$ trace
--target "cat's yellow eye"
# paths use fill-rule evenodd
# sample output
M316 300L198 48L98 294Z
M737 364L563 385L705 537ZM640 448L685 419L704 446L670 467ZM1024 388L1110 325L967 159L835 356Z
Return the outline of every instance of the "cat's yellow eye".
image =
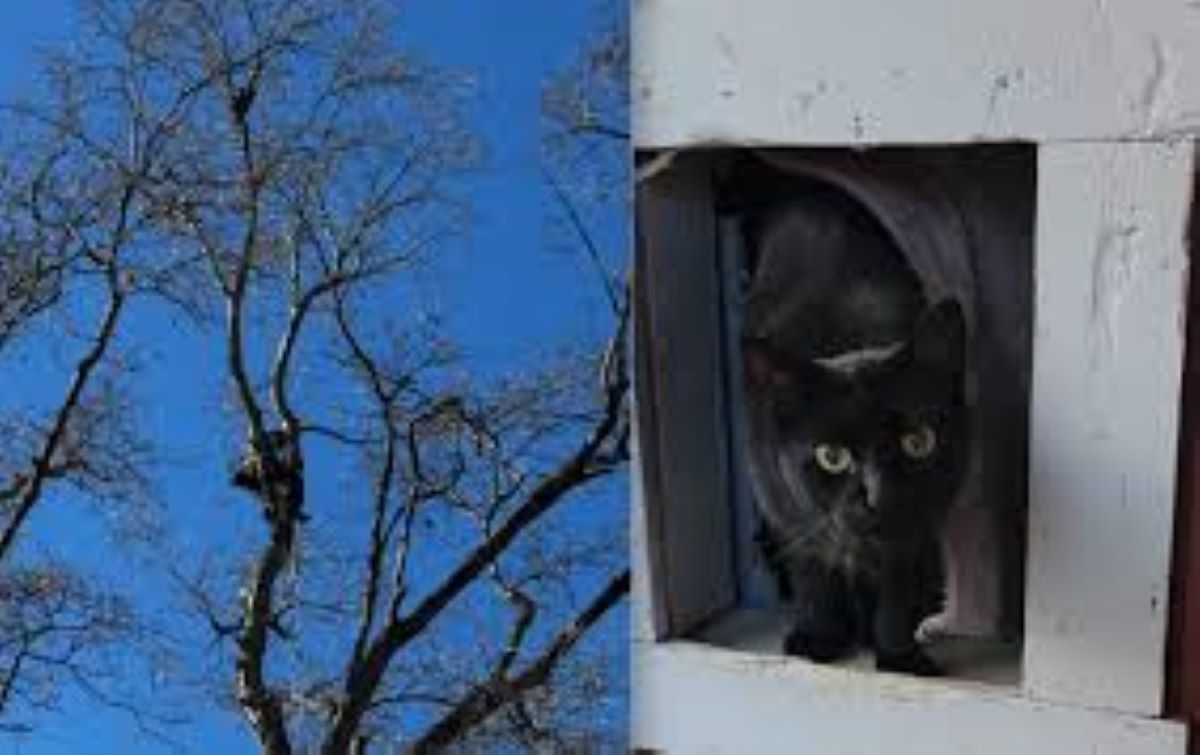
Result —
M929 457L937 449L937 436L934 430L927 425L922 425L906 432L900 437L901 449L905 455L913 459L921 460Z
M844 474L852 470L854 463L853 457L849 449L844 446L823 443L815 446L814 451L814 457L818 467L823 471L829 474L836 475Z

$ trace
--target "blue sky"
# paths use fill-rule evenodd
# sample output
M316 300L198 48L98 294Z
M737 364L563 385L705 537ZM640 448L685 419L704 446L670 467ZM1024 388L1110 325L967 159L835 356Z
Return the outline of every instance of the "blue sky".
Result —
M448 248L438 305L477 366L497 370L512 368L515 359L550 351L564 343L596 342L609 326L598 287L578 253L567 250L553 224L553 206L539 173L540 87L549 74L572 60L582 36L599 17L590 2L560 0L409 0L405 34L424 57L471 72L478 89L470 120L486 143L486 164L463 188L474 210L471 231ZM147 363L142 422L171 439L173 428L210 426L221 386L208 384L182 395L176 388L178 374L204 374L203 365L220 355L215 345L196 344L164 328L153 349L142 355ZM37 49L71 42L71 3L66 0L7 0L0 14L0 98L26 91L34 77ZM130 718L77 700L66 719L52 719L30 739L0 741L0 753L32 754L161 752L161 748L134 734ZM175 524L204 538L210 516L207 497L242 528L259 526L252 515L238 516L226 492L212 486L212 467L188 462L227 454L228 441L217 432L202 432L199 446L194 432L172 449L180 463L163 489ZM254 751L241 722L233 715L210 713L177 735L190 752L236 753ZM38 532L70 530L68 538L81 546L104 539L86 518L64 511L39 514ZM123 569L108 562L102 548L86 555L99 570ZM618 244L625 229L611 224L598 231ZM17 388L35 391L32 382ZM149 579L139 589L154 589Z

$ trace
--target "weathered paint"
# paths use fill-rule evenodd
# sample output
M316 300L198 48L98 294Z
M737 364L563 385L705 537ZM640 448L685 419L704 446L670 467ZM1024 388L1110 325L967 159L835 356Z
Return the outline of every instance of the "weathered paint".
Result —
M1186 0L1115 2L1104 0L1006 0L881 2L877 0L762 0L736 4L723 0L634 0L633 95L635 144L644 148L712 144L804 145L820 144L938 143L1009 140L1149 139L1195 131L1200 124L1200 4Z
M1186 755L1186 727L1178 723L1034 701L980 684L940 682L814 665L786 658L747 653L684 642L652 644L635 643L635 677L633 707L633 744L680 755L797 755L878 755L882 753L917 753L965 755Z
M1189 142L1049 145L1040 149L1036 273L1036 323L1032 409L1029 543L1024 682L1030 696L1156 715L1161 709L1173 510L1178 406L1182 356L1187 253L1184 241L1191 193L1193 150Z

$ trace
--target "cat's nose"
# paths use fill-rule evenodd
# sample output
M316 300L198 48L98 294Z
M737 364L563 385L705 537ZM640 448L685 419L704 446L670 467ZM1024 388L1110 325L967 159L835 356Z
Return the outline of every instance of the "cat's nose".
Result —
M867 465L863 471L861 478L866 506L871 510L878 510L880 501L882 496L882 482L881 477L877 469L872 465Z

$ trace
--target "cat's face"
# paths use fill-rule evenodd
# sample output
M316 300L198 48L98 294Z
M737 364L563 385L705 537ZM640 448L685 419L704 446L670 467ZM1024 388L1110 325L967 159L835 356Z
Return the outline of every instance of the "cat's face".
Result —
M774 450L777 469L790 494L809 511L821 512L822 523L844 536L888 542L905 542L927 537L953 499L966 457L966 414L962 399L963 327L961 312L956 304L948 303L929 310L918 320L911 342L894 348L817 362L791 363L752 344L746 349L750 377L765 391L778 447Z

